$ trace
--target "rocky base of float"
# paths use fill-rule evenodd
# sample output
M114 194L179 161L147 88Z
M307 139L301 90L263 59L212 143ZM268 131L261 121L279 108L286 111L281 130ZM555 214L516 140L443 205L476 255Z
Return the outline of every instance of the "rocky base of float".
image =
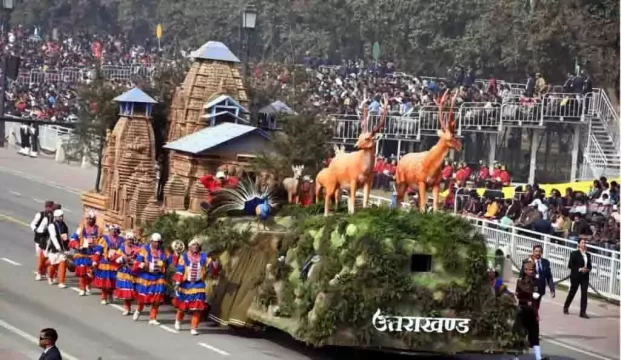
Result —
M180 239L186 242L197 236L202 238L204 250L219 252L223 270L218 280L210 284L212 312L221 324L247 326L257 323L277 328L312 346L329 345L396 349L406 351L454 354L462 353L514 352L525 347L524 341L512 331L517 307L511 297L496 297L490 288L487 276L487 254L484 238L465 220L446 214L424 214L380 208L361 210L354 215L336 213L328 217L321 215L321 207L313 206L309 208L285 207L268 225L260 224L253 218L231 216L208 226L206 217L181 217L175 214L163 215L151 226L151 230L161 232L165 239ZM467 328L445 322L442 332L430 325L436 318L453 319L468 319Z

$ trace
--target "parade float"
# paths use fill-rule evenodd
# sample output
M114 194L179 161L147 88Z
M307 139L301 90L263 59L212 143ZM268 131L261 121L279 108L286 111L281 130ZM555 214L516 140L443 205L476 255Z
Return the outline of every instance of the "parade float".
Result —
M166 149L170 164L161 202L156 199L157 182L153 132L150 117L153 100L137 88L119 97L120 119L107 137L103 160L101 191L82 194L84 209L97 212L99 221L118 224L124 228L145 227L145 234L159 232L172 250L184 248L178 245L198 238L204 250L217 257L222 265L219 277L209 281L209 317L217 323L234 328L275 327L312 346L330 345L432 353L499 352L523 349L523 340L512 331L516 308L512 297L496 296L488 280L488 257L484 238L467 221L445 214L430 214L378 208L356 208L355 196L350 197L347 209L337 207L328 215L328 206L287 204L299 195L298 187L304 183L300 166L294 168L293 179L284 182L288 196L280 199L275 196L274 181L262 183L252 173L252 155L270 149L270 136L247 122L246 96L237 67L238 59L221 43L209 42L192 54L194 62L184 82L176 91L170 113ZM320 200L322 188L329 186L326 197L337 197L341 190L363 189L368 193L375 156L376 133L381 132L386 113L372 131L361 131L357 152L347 153L340 150L328 167L320 172L315 180L315 197ZM222 189L210 211L204 213L199 204L208 195L199 178L219 172L246 174L236 188ZM439 141L449 141L450 125Z

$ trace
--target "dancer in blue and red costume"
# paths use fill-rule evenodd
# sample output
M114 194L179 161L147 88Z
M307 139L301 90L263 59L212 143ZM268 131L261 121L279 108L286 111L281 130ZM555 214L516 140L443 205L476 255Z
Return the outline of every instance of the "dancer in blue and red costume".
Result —
M107 305L111 299L116 283L116 276L119 266L117 260L121 255L120 248L125 240L120 236L121 230L118 225L112 225L109 229L109 233L101 238L95 248L95 254L93 260L93 267L95 269L95 275L92 286L101 290L101 304Z
M207 276L217 277L219 268L218 269L217 261L213 261L206 252L201 252L201 248L199 240L195 239L189 242L189 250L180 256L173 279L176 296L174 300L174 304L177 309L175 325L175 329L180 330L181 323L183 319L185 312L192 312L191 323L191 335L198 335L198 326L200 322L202 312L207 308L206 289L205 280Z
M157 318L159 307L164 301L166 290L166 283L165 274L168 267L175 261L173 256L168 255L162 245L163 239L159 233L153 233L150 238L150 242L139 251L132 269L140 274L136 279L136 291L137 309L133 315L133 320L137 322L146 304L151 306L149 322L149 325L159 325Z
M113 293L113 297L123 301L124 307L123 315L126 316L130 314L131 310L131 304L136 296L135 288L136 274L133 270L133 266L137 256L141 248L141 244L136 239L134 232L127 232L125 235L125 240L119 250L120 255L117 259L116 262L119 266L116 276L116 285Z
M95 253L95 249L102 235L102 232L96 223L96 216L93 211L86 214L85 222L79 226L75 234L72 235L69 247L77 252L74 255L75 274L78 279L79 296L90 295L91 289L90 287L93 276L92 267L92 259Z

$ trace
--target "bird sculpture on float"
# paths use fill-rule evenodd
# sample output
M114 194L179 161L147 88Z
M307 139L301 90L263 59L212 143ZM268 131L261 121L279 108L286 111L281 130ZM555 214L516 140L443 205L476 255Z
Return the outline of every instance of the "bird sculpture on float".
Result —
M451 149L460 151L462 147L461 142L456 138L455 129L456 125L454 113L457 91L452 97L448 113L446 112L445 107L450 91L446 90L439 100L435 100L438 109L438 113L440 128L437 132L439 138L437 144L427 151L407 154L402 157L397 165L395 178L397 191L397 207L400 207L407 189L410 186L418 188L419 200L419 211L424 212L426 209L426 192L428 186L432 187L433 203L433 210L438 211L438 200L442 178L441 172L443 161Z
M360 150L349 153L340 153L335 156L327 167L319 172L316 179L316 195L320 194L321 188L325 188L325 194L324 215L329 216L330 199L336 196L338 190L344 188L349 191L348 212L352 215L355 211L355 204L356 194L359 186L363 186L363 207L367 208L371 188L373 180L373 171L375 163L375 156L376 142L382 135L378 133L383 127L386 120L389 104L387 95L384 95L382 102L382 112L378 124L369 132L364 129L355 145ZM364 103L361 123L366 125L366 120L368 116L368 105L366 100Z
M231 211L240 211L249 216L255 216L265 229L265 224L272 214L274 208L277 204L274 197L274 188L271 187L263 191L259 191L259 185L249 179L245 179L239 182L235 188L222 188L217 192L215 202L217 204L212 213L212 214L225 213Z

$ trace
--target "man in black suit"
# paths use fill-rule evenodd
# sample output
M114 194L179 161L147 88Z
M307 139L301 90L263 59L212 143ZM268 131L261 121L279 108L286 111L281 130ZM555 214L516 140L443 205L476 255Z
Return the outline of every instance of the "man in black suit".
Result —
M61 354L59 350L55 345L58 338L58 335L55 329L50 328L46 328L41 330L39 342L39 346L44 349L42 354L38 360L62 360Z
M550 288L550 294L553 299L555 296L555 286L549 260L542 257L543 247L539 244L533 245L533 252L531 256L523 261L519 276L521 279L524 275L524 264L531 262L533 263L535 271L535 279L537 286L537 291L541 296L533 302L533 304L538 312L542 297L546 294L546 286Z
M568 266L570 270L570 288L563 309L564 314L569 314L568 310L579 287L581 291L580 312L580 317L587 319L590 317L586 314L587 302L587 295L589 283L589 274L592 268L591 254L587 253L586 240L581 238L578 246L578 250L573 251L570 255Z

